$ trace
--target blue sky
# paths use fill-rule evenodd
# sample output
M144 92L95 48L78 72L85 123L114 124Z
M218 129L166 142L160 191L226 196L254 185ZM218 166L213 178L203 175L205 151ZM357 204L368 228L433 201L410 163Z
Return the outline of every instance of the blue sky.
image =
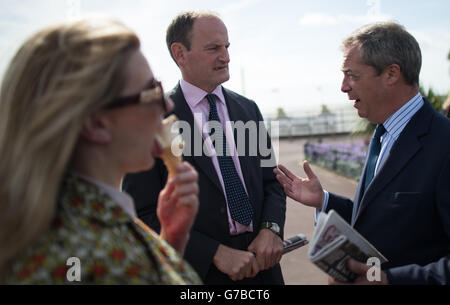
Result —
M450 46L450 0L430 0L426 1L410 0L340 0L232 0L228 1L210 0L167 0L163 1L143 0L0 0L0 76L11 57L23 41L33 33L45 26L73 17L100 14L116 17L136 31L143 42L143 50L155 74L161 78L166 89L173 88L181 75L170 57L165 44L165 31L172 18L180 11L190 9L207 9L219 12L228 28L231 45L230 50L231 61L230 65L231 79L225 86L243 94L256 101L266 116L273 115L278 107L283 107L288 113L299 115L306 111L317 111L321 104L326 104L331 108L352 106L344 94L340 92L342 55L339 47L343 38L357 28L369 22L385 20L394 20L402 24L415 36L422 48L423 58L421 81L425 88L432 87L437 93L444 94L450 91L450 62L446 59Z

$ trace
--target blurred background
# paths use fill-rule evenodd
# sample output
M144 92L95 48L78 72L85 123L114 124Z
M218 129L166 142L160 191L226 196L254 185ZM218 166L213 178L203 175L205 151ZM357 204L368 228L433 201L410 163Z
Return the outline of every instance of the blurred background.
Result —
M416 37L422 49L423 59L421 78L421 91L440 112L450 105L448 94L450 90L450 0L398 0L394 1L378 0L281 0L277 1L263 0L167 0L163 1L143 0L126 1L122 0L0 0L0 79L12 56L27 37L44 27L62 21L93 15L105 15L117 18L137 32L142 41L142 48L156 76L162 80L167 91L175 86L180 77L179 70L171 59L165 43L166 28L176 14L183 10L204 9L218 12L228 27L230 43L230 65L231 79L225 86L256 101L265 117L267 126L275 138L280 162L299 175L305 176L299 164L305 159L310 161L324 188L330 191L353 197L373 128L367 121L359 119L353 105L340 90L342 76L340 42L350 33L366 23L391 20L397 21ZM287 254L281 262L287 284L327 284L327 276L308 261L307 246ZM311 239L314 226L314 211L288 199L286 238L301 232Z
M332 111L352 110L352 105L340 91L342 75L340 70L342 57L340 44L344 37L360 26L373 21L394 20L405 26L419 41L423 54L421 82L426 92L431 88L435 95L447 95L450 89L448 53L450 49L450 17L450 0L398 0L394 1L378 0L281 0L277 1L263 0L167 0L163 1L147 0L20 0L0 0L0 78L12 55L26 38L44 26L69 19L98 14L116 17L136 31L143 42L143 50L157 76L161 78L166 89L174 87L180 77L180 73L170 57L165 42L166 29L173 17L182 10L197 9L213 10L220 14L228 28L230 41L231 80L224 85L255 100L266 118L275 118L280 109L291 116L320 113L324 104Z

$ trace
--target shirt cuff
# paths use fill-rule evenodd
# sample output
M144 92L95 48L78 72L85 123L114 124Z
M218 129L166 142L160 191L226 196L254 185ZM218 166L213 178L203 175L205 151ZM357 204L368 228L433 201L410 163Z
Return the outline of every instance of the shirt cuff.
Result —
M320 210L316 209L315 218L315 223L317 223L318 217L321 212L325 212L327 208L329 197L329 192L325 190L324 191L324 202L323 200L322 210Z

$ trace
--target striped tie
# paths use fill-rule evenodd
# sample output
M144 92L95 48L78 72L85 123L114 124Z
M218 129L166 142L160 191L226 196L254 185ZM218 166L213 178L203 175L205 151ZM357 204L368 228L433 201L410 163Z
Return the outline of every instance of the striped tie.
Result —
M232 219L246 226L250 225L253 217L253 209L250 201L246 193L243 185L236 170L232 157L227 152L228 145L226 139L225 133L222 132L223 136L222 141L222 148L218 147L215 147L216 151L222 149L222 154L218 153L217 154L220 170L222 175L225 188L226 196L230 212ZM220 122L216 105L216 97L213 93L206 96L210 106L209 120L212 121Z

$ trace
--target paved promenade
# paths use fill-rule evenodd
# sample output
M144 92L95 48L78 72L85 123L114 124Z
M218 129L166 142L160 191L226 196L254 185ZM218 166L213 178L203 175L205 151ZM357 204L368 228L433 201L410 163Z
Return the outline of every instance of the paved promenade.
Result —
M285 255L281 260L281 264L285 281L287 285L320 285L327 284L328 279L327 275L310 262L307 255L309 245L293 251ZM315 209L304 206L288 198L287 205L285 232L285 238L301 233L305 234L310 241L312 237L314 228L314 217ZM296 139L294 140L281 140L279 146L280 156L279 154L280 163L284 165L296 174L302 177L306 177L301 165L304 159L303 146L306 141L305 139ZM324 189L333 192L353 198L357 185L355 181L339 176L331 172L313 165L313 170L319 178ZM334 139L323 139L327 142L343 140L346 141L350 139Z

